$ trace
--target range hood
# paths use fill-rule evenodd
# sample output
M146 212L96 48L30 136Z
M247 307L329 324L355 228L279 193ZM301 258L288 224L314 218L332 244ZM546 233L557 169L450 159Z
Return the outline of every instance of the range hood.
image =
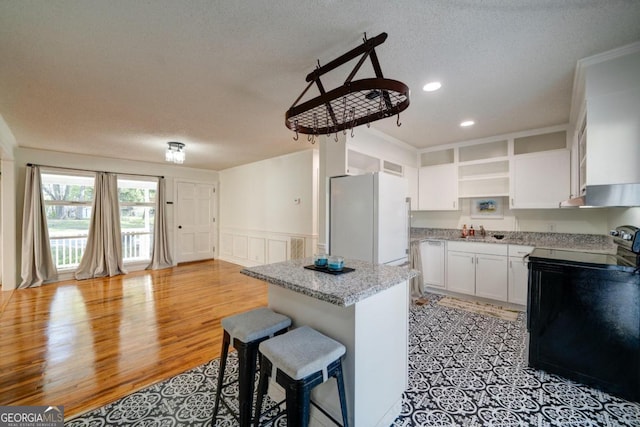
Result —
M560 207L633 207L640 206L640 183L628 183L626 184L615 184L586 186L585 195L567 200L560 203Z

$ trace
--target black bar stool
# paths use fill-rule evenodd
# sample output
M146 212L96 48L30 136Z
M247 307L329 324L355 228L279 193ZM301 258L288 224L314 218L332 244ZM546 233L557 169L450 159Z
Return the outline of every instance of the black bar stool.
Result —
M348 427L348 419L341 359L346 351L344 345L307 326L303 326L262 342L259 346L261 357L261 367L254 421L255 426L259 426L263 400L268 388L269 377L273 374L277 383L285 389L286 395L286 403L287 423L288 427L307 427L309 423L310 407L310 393L314 387L323 383L331 377L336 378L344 427ZM319 408L327 415L325 411Z
M249 427L251 423L255 377L258 353L258 345L271 337L286 332L291 324L291 319L267 308L260 308L224 318L221 323L224 330L217 387L216 391L214 411L211 424L215 426L216 419L221 401L236 418L242 427ZM238 389L239 413L236 415L234 410L230 407L222 396L222 389L234 384L236 380L224 385L224 375L230 342L237 351L239 368L238 377Z

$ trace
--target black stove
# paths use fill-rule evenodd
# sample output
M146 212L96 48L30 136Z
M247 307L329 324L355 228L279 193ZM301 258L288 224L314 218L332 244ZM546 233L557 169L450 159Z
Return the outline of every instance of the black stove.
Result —
M588 268L599 268L616 270L633 272L637 267L632 261L622 256L615 254L587 252L568 250L546 249L537 248L528 256L531 261L580 266Z
M626 225L618 227L610 232L617 247L617 251L615 254L611 253L591 252L567 250L537 248L530 254L529 259L536 262L578 266L586 268L597 268L614 270L633 273L637 271L640 267L640 228L632 226Z
M601 389L629 400L640 402L640 265L639 261L640 245L639 228L631 226L621 226L611 232L618 249L616 254L546 249L536 249L530 254L527 323L529 334L529 366L557 374Z

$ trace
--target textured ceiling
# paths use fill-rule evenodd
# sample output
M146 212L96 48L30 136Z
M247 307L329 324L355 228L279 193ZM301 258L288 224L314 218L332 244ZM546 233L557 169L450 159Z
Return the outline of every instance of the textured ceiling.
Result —
M31 1L1 0L0 5L0 113L19 146L163 163L165 141L176 140L188 144L185 166L217 170L306 148L307 142L293 142L291 133L284 125L284 113L305 87L305 76L314 69L318 59L322 65L360 44L364 33L371 37L387 31L388 40L376 49L385 77L401 80L411 88L411 106L401 114L401 128L392 117L372 124L374 128L418 148L568 122L574 70L578 59L640 40L640 1L604 0L430 0L343 0L198 1L194 0ZM442 80L443 89L427 95L420 87L431 79ZM338 69L328 81L345 79L349 70ZM470 117L478 123L472 128L459 128L459 122ZM359 77L373 77L370 67L364 67Z

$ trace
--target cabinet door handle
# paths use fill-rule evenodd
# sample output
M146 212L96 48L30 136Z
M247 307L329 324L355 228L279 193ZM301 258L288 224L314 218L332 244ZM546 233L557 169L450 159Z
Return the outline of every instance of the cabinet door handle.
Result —
M513 266L513 261L510 261L510 267L512 270Z
M452 203L454 210L456 207L456 201L452 201L454 202Z
M514 198L511 198L511 206L514 206Z

